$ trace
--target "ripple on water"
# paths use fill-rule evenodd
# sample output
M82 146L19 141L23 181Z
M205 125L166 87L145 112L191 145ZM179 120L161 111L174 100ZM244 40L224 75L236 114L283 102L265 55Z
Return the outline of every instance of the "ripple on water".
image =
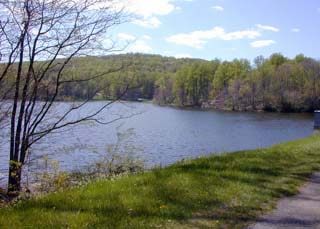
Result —
M212 111L182 110L165 107L160 107L147 103L127 103L136 107L128 109L121 104L116 104L100 116L107 117L111 114L119 112L123 115L145 111L141 114L133 117L107 126L103 125L80 125L72 127L68 131L49 136L35 147L32 151L33 155L50 154L51 159L57 159L60 163L60 167L64 170L78 169L84 166L88 166L98 160L101 155L106 155L108 145L117 143L116 132L125 132L133 127L135 134L131 138L123 143L144 148L139 153L148 165L168 165L184 158L194 158L208 154L266 147L278 143L311 135L313 130L313 119L311 115L299 114L287 114L224 112ZM7 168L7 161L8 143L0 144L0 172L6 176L2 171ZM100 106L102 102L93 102L89 104L88 111ZM58 103L56 108L61 110L65 108L64 103Z

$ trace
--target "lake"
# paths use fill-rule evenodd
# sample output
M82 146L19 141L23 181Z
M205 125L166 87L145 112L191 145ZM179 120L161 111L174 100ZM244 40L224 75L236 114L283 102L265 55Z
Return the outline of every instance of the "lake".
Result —
M148 166L160 165L165 166L186 158L194 158L216 153L240 150L261 148L285 141L306 137L311 135L313 131L313 116L309 114L250 113L194 110L185 110L168 107L163 107L148 103L120 102L113 105L99 115L103 119L109 121L122 115L128 117L108 125L99 125L91 123L84 123L49 136L34 147L32 153L32 157L49 154L49 158L58 160L61 168L68 171L80 169L93 163L103 156L107 154L108 145L118 142L117 133L127 134L126 138L121 137L119 153L125 152L143 159ZM3 152L7 152L8 142L3 139L0 148L0 159L1 177L6 176L7 162L8 156ZM76 118L87 112L93 111L103 104L103 102L91 102L86 108L73 114L71 118ZM69 103L57 103L56 108L58 112L66 108Z

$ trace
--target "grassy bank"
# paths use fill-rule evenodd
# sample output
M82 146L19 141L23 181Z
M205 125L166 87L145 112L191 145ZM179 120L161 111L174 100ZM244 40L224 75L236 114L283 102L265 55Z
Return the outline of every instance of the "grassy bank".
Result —
M282 144L267 149L238 152L178 163L168 168L154 170L145 174L123 177L118 179L95 182L83 187L49 195L35 200L24 201L13 207L0 209L0 228L88 228L155 228L159 227L192 228L236 228L244 226L263 212L271 209L279 197L296 194L298 188L313 171L320 168L320 136L314 136L309 138Z

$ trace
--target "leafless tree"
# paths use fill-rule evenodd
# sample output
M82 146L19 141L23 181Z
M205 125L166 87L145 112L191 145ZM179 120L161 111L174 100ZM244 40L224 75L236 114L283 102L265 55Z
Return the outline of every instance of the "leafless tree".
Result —
M22 167L25 163L26 157L32 146L47 135L63 128L85 121L92 121L107 124L97 118L98 114L109 106L113 101L106 103L91 113L76 119L69 118L77 109L82 109L93 96L84 101L76 103L48 122L48 116L53 109L61 88L66 84L81 82L92 80L118 70L119 68L80 77L71 77L66 75L66 71L74 58L90 54L94 55L105 54L116 49L116 45L111 38L106 36L113 27L127 20L122 10L114 0L0 0L0 74L1 98L0 102L9 101L10 106L6 105L5 115L9 115L10 137L10 152L8 187L8 193L12 195L19 193L21 186ZM123 89L123 95L128 90L129 86ZM95 92L99 92L102 88L97 88Z

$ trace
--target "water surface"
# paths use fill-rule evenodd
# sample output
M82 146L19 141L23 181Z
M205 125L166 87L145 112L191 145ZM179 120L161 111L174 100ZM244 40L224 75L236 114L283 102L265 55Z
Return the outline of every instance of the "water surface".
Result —
M126 132L129 128L132 135L120 144L127 146L127 152L138 155L144 159L149 166L160 165L165 166L185 158L192 158L216 153L259 148L270 146L274 144L304 137L311 135L313 131L313 120L312 115L302 114L256 113L229 112L215 111L187 110L156 106L150 103L136 103L127 102L115 104L103 112L99 117L108 120L115 118L120 114L126 116L137 114L130 118L118 121L109 125L94 125L90 123L75 126L64 131L48 136L33 148L32 155L43 155L48 154L50 158L57 159L62 169L67 170L81 169L82 167L93 163L101 157L106 154L108 145L117 143L117 132ZM0 166L3 177L7 168L7 149L8 145L6 141L2 141L0 148ZM93 102L83 110L73 114L73 118L79 117L84 113L94 110L104 102ZM67 103L57 103L56 109L61 111L66 108Z

